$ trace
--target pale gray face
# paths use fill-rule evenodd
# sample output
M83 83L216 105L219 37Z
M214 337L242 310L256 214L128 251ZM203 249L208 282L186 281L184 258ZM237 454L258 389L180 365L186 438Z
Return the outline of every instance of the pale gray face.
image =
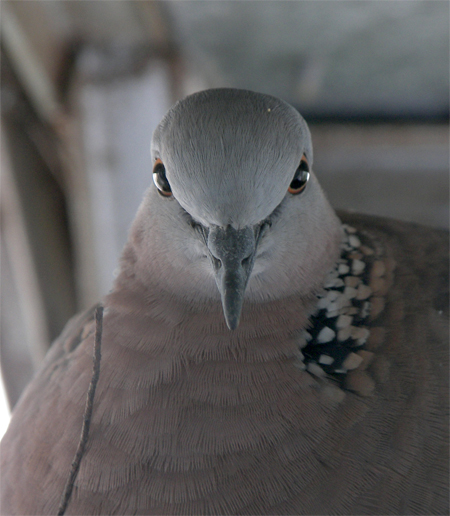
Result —
M305 122L296 110L284 102L271 96L233 89L220 89L197 93L176 104L169 112L155 131L152 144L153 159L160 158L166 169L166 175L176 200L195 219L207 227L212 224L220 226L232 225L236 229L256 224L268 216L283 199L304 153L311 167L312 161L312 148L309 131Z
M155 183L161 195L151 192L151 202L159 216L157 220L164 240L159 242L159 252L165 246L168 250L167 256L184 256L182 281L189 281L188 276L207 289L212 275L220 293L226 321L231 330L237 327L248 282L250 294L262 299L292 288L309 288L317 267L323 263L320 254L335 233L334 216L313 174L309 182L309 168L312 163L312 147L309 131L304 120L293 107L274 97L242 90L220 89L197 93L176 104L168 113L155 131L152 143Z

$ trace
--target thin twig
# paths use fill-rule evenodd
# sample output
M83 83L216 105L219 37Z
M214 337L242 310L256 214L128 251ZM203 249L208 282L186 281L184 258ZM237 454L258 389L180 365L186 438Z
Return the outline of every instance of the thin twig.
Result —
M91 381L89 385L84 414L84 418L79 442L77 450L71 465L70 473L63 492L58 512L58 516L63 516L65 512L71 496L75 480L77 476L82 458L88 439L96 387L99 379L100 369L102 332L103 312L103 306L97 306L95 313L95 321L96 323L93 362L93 372Z

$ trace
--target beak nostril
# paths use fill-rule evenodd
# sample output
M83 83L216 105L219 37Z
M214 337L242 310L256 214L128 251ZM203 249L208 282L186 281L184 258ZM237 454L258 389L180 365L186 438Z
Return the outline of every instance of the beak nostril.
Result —
M210 254L213 264L214 268L216 271L219 270L222 266L222 261L211 254Z

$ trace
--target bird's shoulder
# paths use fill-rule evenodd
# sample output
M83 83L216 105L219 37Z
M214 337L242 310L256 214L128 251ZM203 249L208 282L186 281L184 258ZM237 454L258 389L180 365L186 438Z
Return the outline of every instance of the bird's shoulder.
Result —
M52 344L43 362L39 375L45 375L52 371L60 369L68 364L77 348L89 338L93 338L95 330L95 311L100 304L100 302L90 308L75 315L67 322L63 330L57 339Z
M8 504L21 514L46 513L45 503L56 504L62 491L68 473L68 466L74 455L80 432L87 389L90 381L92 366L92 349L91 342L95 329L94 315L96 306L75 316L68 322L60 336L54 341L35 376L24 391L14 410L11 422L1 444L1 466L5 476L1 486L1 494L4 510L11 510ZM29 485L27 494L17 491L16 486L22 483ZM51 503L48 495L50 491L57 497Z
M344 388L364 396L383 391L388 395L392 381L396 382L405 371L412 376L419 377L428 366L436 379L427 378L441 387L446 383L442 365L448 361L448 298L449 294L448 271L448 232L414 224L377 217L339 212L342 223L343 235L340 257L334 269L328 274L305 336L307 344L302 350L308 371L314 374L327 374L338 380ZM390 378L386 371L392 367L400 373Z
M425 310L430 308L435 310L448 319L449 307L449 234L447 230L430 227L416 223L400 221L382 217L344 212L339 212L339 216L342 221L370 235L383 249L383 253L394 270L394 278L393 289L398 288L404 289L405 296L409 303L417 309L417 303Z
M448 382L448 375L444 365L448 363L449 313L449 231L427 227L419 224L366 215L339 213L341 220L371 238L374 246L379 248L386 272L379 278L373 278L371 303L373 312L370 321L370 336L367 343L367 349L375 354L375 365L372 372L377 379L378 388L383 390L382 383L390 391L397 380L403 379L403 386L410 385L406 377L416 377L416 387L420 384L429 389L438 389L443 396ZM389 368L391 382L383 382L387 374L382 373Z

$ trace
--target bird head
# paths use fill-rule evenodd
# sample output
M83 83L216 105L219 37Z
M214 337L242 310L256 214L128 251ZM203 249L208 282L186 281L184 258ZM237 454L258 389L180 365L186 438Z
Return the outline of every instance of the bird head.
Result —
M177 242L177 254L184 254L192 273L201 264L205 284L212 275L220 294L226 323L231 330L238 326L245 295L262 299L277 295L277 290L297 285L299 281L289 277L289 267L293 275L303 260L300 276L314 272L314 251L323 245L323 237L336 241L337 221L311 171L313 157L310 133L305 121L292 106L272 96L237 89L216 89L196 93L179 102L168 112L155 131L151 145L154 186L151 190L151 203L165 219L162 226L167 238Z

